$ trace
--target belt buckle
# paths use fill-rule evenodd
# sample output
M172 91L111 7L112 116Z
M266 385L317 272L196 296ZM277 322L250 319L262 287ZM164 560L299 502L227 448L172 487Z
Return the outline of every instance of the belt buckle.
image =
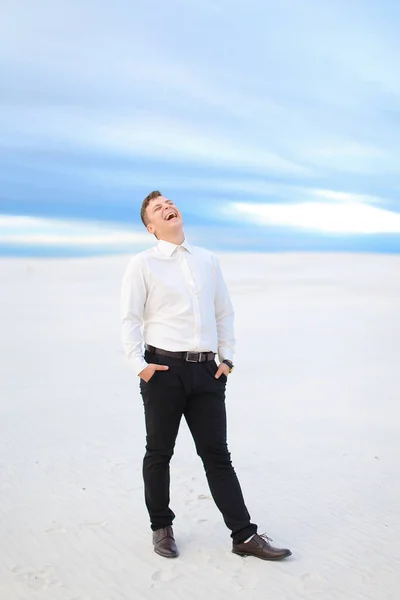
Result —
M198 355L199 357L199 353L193 352L188 352L187 351L185 360L188 362L195 363L199 362ZM193 359L193 356L194 357L196 358ZM200 356L201 358L201 353ZM190 358L191 356L192 358Z

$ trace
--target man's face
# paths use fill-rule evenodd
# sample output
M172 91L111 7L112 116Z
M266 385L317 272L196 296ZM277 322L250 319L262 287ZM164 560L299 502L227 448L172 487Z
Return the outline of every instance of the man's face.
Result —
M148 221L147 229L151 234L155 234L159 239L163 239L163 237L180 229L183 225L183 221L181 213L172 201L162 196L160 196L151 200L146 210L146 214Z

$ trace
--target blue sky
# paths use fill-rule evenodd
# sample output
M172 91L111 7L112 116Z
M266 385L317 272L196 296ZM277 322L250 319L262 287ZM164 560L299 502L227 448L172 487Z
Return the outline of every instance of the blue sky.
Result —
M400 40L400 6L396 1L225 0L69 1L16 0L2 8L0 62L0 253L15 255L79 255L136 251L154 242L141 225L139 214L141 201L150 190L159 189L181 207L191 241L223 250L338 250L400 252Z

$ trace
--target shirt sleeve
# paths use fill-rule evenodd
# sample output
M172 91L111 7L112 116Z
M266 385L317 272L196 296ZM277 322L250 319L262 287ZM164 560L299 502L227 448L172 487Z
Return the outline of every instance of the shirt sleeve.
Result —
M129 362L133 367L137 375L148 365L143 356L143 328L144 312L147 294L143 263L135 257L131 261L124 275L122 284L120 300L121 322L121 336L125 355Z
M224 278L217 257L213 255L216 271L215 313L218 336L218 353L220 361L227 360L233 360L235 348L234 321L234 310Z

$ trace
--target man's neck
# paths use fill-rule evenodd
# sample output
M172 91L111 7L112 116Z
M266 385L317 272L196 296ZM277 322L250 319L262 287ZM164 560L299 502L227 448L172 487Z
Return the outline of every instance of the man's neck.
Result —
M185 238L183 231L179 231L181 232L177 232L174 236L173 234L170 236L162 238L159 238L160 241L165 241L171 243L171 244L180 245L184 242Z

